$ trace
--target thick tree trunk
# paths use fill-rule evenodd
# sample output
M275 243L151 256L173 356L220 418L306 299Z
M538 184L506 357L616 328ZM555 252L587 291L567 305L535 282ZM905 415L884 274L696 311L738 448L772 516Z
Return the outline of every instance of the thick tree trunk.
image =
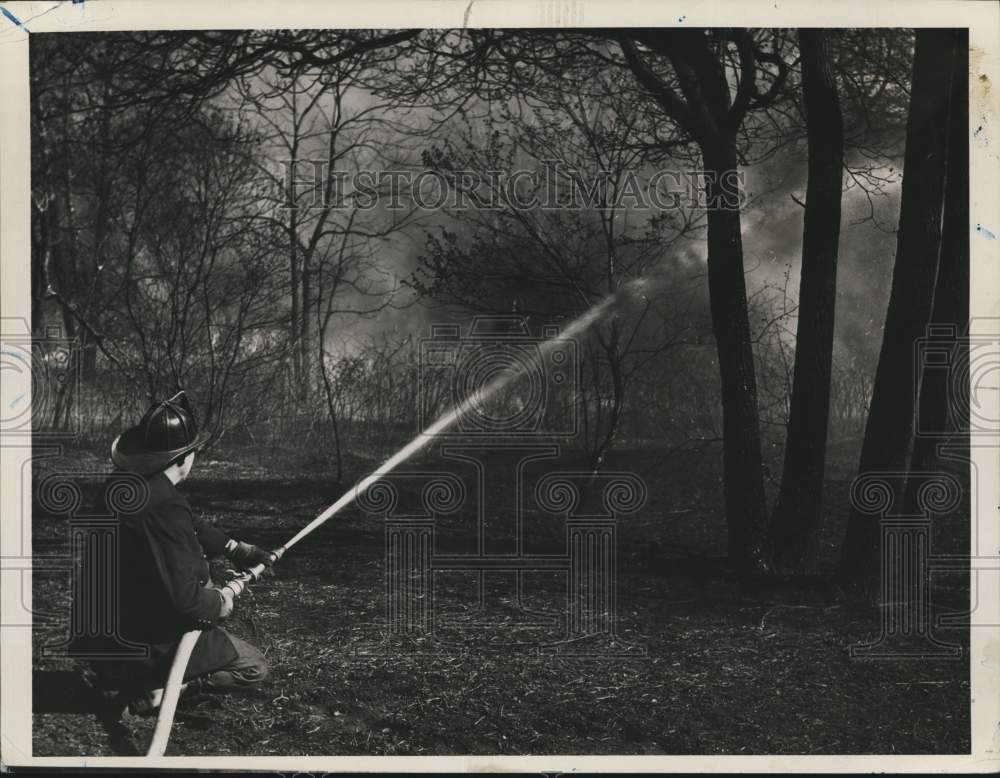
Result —
M782 480L771 528L771 539L776 564L782 568L802 568L812 564L816 531L820 522L828 424L836 294L836 279L841 210L843 145L842 120L836 82L831 67L826 32L816 29L803 30L799 34L802 63L802 85L808 136L808 178L803 233L802 262L793 384Z
M719 361L723 418L723 439L724 498L728 532L728 553L730 561L741 569L763 571L771 566L765 551L767 519L763 478L757 394L744 273L740 210L731 203L732 194L724 189L724 181L732 182L737 166L735 151L715 155L705 154L706 190L708 209L708 276L712 319Z
M968 445L969 417L968 344L964 337L969 318L970 245L969 195L968 54L968 31L959 30L952 88L942 244L931 321L935 329L930 335L928 346L943 354L950 353L952 370L934 369L924 371L921 377L918 415L921 430L937 433L915 435L910 471L934 471L939 466L938 445L947 440L949 446ZM920 485L916 478L907 481L907 506L916 508L916 492Z
M633 31L630 35L671 62L683 99L646 64L636 48L626 38L621 44L630 69L672 118L699 143L704 163L708 234L708 276L712 319L719 360L723 422L724 493L730 562L743 570L766 571L771 567L766 547L767 517L763 480L757 393L744 273L740 209L742 194L738 188L736 134L753 93L753 45L740 49L742 71L735 104L732 98L730 82L720 57L720 48L699 29L672 29Z
M916 384L913 358L915 341L923 335L930 316L940 245L951 81L954 70L955 48L952 32L923 28L917 32L903 174L902 194L896 256L889 304L859 466L859 474L906 473L913 430ZM877 595L879 582L879 519L854 509L851 514L842 549L839 572L842 583L873 601Z

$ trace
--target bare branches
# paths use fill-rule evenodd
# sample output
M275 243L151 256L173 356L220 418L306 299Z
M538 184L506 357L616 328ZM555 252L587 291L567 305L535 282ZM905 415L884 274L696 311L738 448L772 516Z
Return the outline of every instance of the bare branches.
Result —
M621 35L618 40L627 62L639 81L654 97L668 115L676 121L680 126L693 135L697 134L697 129L694 116L686 104L662 79L657 76L643 59L634 43L627 35Z
M767 107L774 103L784 86L791 71L791 67L779 53L755 48L754 57L757 62L765 62L775 65L778 71L767 91L762 93L755 89L750 102L750 107Z
M739 54L740 74L736 95L729 113L729 123L731 127L736 128L740 126L753 100L759 96L755 84L757 55L749 30L735 30L733 34Z
M34 244L53 272L50 309L66 312L100 351L99 369L128 376L150 394L171 383L195 382L221 429L261 413L237 402L263 385L312 394L294 410L347 427L354 407L342 391L349 376L374 375L389 383L391 370L410 370L405 348L390 360L368 319L404 307L421 291L427 304L555 317L572 315L640 278L653 278L655 294L634 301L591 342L588 430L597 446L618 413L626 426L631 402L649 404L678 435L711 436L719 425L718 368L706 346L708 312L703 245L704 208L636 208L619 195L633 185L648 196L654 170L696 170L707 160L722 169L800 153L803 128L796 43L785 30L589 29L196 31L65 36L62 49L41 38L32 40ZM892 123L905 116L906 77L899 68L877 65L905 54L907 37L837 32L837 77L852 101L847 189L865 188L870 218L891 186ZM449 204L427 215L408 202L403 208L367 207L363 191L344 181L363 170L434 171L455 191L465 171L542 171L549 162L586 202L585 208L518 208L514 192L484 176L465 209ZM310 182L289 196L283 162L304 162ZM354 324L365 331L354 351L336 346ZM384 366L368 375L352 359L361 351ZM686 381L707 388L691 401L681 398ZM305 349L304 370L296 375L290 362ZM762 208L774 191L754 184ZM761 349L780 324L772 320Z

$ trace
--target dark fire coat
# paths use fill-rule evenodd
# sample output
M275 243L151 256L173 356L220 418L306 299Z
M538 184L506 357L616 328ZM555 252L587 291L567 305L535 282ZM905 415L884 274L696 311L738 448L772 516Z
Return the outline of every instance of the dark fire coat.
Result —
M236 658L236 651L225 632L218 628L221 600L218 592L206 587L211 582L207 558L221 555L228 539L224 533L194 516L187 500L161 472L148 478L148 502L133 513L117 511L119 532L119 624L121 637L127 641L150 647L147 660L124 659L113 661L112 677L149 681L141 685L162 686L178 641L184 632L198 628L204 630L189 662L186 679L217 670ZM114 514L107 492L113 487L116 475L111 474L97 503L101 513Z

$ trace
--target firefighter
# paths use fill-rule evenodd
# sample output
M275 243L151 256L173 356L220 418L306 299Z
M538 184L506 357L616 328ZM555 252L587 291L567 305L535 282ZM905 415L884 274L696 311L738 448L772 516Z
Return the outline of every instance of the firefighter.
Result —
M106 480L98 505L99 512L119 516L119 633L124 641L149 647L147 659L109 658L94 662L94 669L106 697L127 705L130 712L142 716L158 709L172 656L183 633L196 629L202 630L185 674L186 689L206 692L253 688L268 678L267 662L259 650L219 626L233 612L233 590L212 585L207 559L225 554L241 570L261 563L270 566L274 558L270 552L229 536L196 515L178 487L191 473L198 449L206 443L207 435L199 434L193 411L184 391L150 407L137 425L123 432L111 445L111 458L117 470ZM112 509L109 491L126 473L141 476L147 488L146 499L133 510Z

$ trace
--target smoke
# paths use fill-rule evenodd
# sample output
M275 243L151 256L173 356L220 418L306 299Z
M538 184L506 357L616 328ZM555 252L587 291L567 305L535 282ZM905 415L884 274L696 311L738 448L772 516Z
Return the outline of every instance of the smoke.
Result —
M877 354L880 345L895 253L895 230L900 204L900 182L897 169L890 167L882 171L893 179L880 193L870 194L845 174L838 262L835 338L838 347L854 352ZM797 300L801 269L802 234L806 185L806 158L791 152L748 169L746 178L752 201L743 218L743 237L749 296L765 285L783 287L788 272L788 293Z
M464 416L485 403L519 377L518 371L506 370L471 396L462 398L460 403L445 413L387 460L375 471L364 478L353 488L344 494L332 505L285 543L278 553L282 554L336 514L352 504L377 481L435 441L438 436L453 426ZM596 305L575 320L558 335L540 343L539 348L541 357L560 343L572 340L582 334L611 309L614 304L623 297L620 293L611 296Z

